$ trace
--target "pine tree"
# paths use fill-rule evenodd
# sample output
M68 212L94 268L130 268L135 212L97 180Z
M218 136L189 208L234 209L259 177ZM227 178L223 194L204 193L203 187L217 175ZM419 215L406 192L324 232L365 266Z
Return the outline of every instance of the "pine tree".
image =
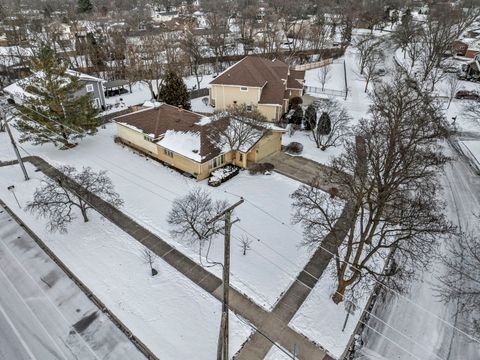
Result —
M317 132L321 135L326 135L330 134L331 130L331 122L329 114L325 112L323 112L320 117L320 118L318 122Z
M77 77L69 76L66 72L66 66L58 62L52 49L45 48L40 50L39 54L36 58L32 59L31 68L34 73L28 80L24 80L23 85L24 90L29 94L25 96L22 104L17 104L18 117L16 127L21 133L20 142L30 141L34 144L52 143L56 146L61 145L68 147L72 145L72 141L96 133L99 122L97 115L97 111L93 106L91 97L89 93L82 96L72 96L83 87Z
M90 0L78 0L77 7L79 13L88 13L92 11L93 10L93 6Z
M189 94L186 86L182 78L173 70L169 70L166 75L163 83L159 91L158 98L162 101L168 104L175 106L181 107L189 111L191 107Z
M314 128L315 128L317 120L317 116L315 107L311 103L307 108L305 112L304 121L305 119L305 127L304 125L305 130L310 130Z

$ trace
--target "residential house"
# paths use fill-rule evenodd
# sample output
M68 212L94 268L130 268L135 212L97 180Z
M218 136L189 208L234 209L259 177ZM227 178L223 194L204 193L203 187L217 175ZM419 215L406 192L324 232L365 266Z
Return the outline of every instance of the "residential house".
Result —
M232 118L211 118L186 110L162 103L155 103L144 109L125 115L117 117L113 120L117 125L117 132L118 140L168 165L181 171L192 175L199 180L207 178L212 171L227 164L233 164L246 169L247 164L257 162L272 154L281 150L281 138L284 130L269 124L264 127L254 127L257 131L248 144L243 144L237 151L233 151L221 141L221 133L227 131L232 121L240 121Z
M230 106L245 104L248 110L255 108L265 116L269 121L276 122L287 112L290 98L302 95L305 72L291 69L286 63L279 60L270 60L254 56L247 56L223 72L210 83L210 104L217 109L223 110Z
M465 56L466 53L468 49L468 44L465 42L461 40L455 40L451 45L451 50L453 55L458 56Z
M83 87L73 95L79 97L90 93L94 107L100 109L105 109L105 97L103 84L106 80L68 69L66 75L78 78L79 82ZM3 90L8 96L12 98L18 103L22 103L25 97L32 96L25 89L30 82L30 77L18 81L4 88ZM42 76L37 73L30 76Z

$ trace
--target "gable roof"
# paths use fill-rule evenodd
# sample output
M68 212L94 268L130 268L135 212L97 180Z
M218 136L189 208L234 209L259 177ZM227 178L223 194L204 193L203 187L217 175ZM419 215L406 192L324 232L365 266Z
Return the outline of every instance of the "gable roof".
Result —
M282 105L286 95L285 88L294 89L303 89L302 85L298 80L303 81L304 75L304 71L289 70L289 66L285 62L278 60L270 60L255 56L247 56L226 70L213 80L209 84L218 85L231 85L263 88L259 103L262 104L271 104Z

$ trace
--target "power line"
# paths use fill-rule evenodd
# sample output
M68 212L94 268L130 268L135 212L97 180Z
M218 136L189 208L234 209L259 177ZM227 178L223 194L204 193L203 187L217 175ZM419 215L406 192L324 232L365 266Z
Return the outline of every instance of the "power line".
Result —
M372 278L373 281L379 284L387 290L393 292L395 295L404 299L409 303L415 306L422 311L434 317L446 325L456 330L470 339L480 344L480 340L479 340L460 329L422 306L414 302L403 295L396 290L394 290L375 278ZM243 199L248 203L290 230L303 237L303 234L302 234L292 227L287 225L284 221L271 214L271 213L246 198L225 190L223 192ZM342 259L336 254L327 249L320 244L319 243L318 248L330 254L340 261L349 265L356 270L361 271L357 266L347 261ZM121 177L126 180L133 183L149 192L157 195L168 201L172 201L149 189L125 177ZM43 116L51 121L55 122L81 135L81 133L76 130L65 125L60 124L58 121L51 119L44 115L37 112L38 114ZM120 167L113 163L107 160L102 158L97 155L98 158L120 169ZM160 186L162 188L166 191L177 196L180 195L171 190ZM137 177L144 178L128 171L128 172ZM313 275L305 271L308 274L313 277ZM156 184L154 185L157 187L160 185ZM146 181L153 183L149 180Z

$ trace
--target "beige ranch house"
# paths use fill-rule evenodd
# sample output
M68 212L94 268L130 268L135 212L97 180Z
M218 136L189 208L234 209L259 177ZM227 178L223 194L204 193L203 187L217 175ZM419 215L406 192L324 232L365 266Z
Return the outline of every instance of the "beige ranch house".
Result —
M247 109L257 108L269 121L277 122L288 109L289 100L293 97L302 96L305 72L293 70L284 62L277 60L270 60L255 56L247 56L226 70L211 82L209 95L210 105L219 110L223 110L230 106L246 104Z
M198 180L206 179L216 169L228 164L233 164L245 169L248 164L257 162L272 154L281 150L281 141L283 129L267 124L265 128L255 127L256 134L250 143L240 146L238 150L232 151L221 140L222 131L227 131L231 121L236 121L235 119L225 118L218 120L214 117L209 117L162 103L156 103L152 106L126 115L117 117L113 120L116 124L118 140L176 169L193 175Z

